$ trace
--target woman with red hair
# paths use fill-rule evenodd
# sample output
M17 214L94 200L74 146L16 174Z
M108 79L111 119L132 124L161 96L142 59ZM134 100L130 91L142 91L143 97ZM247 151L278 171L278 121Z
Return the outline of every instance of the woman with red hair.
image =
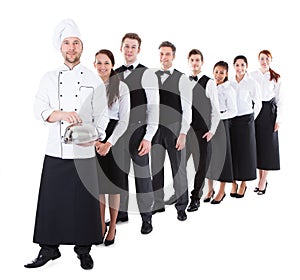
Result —
M280 75L270 68L270 65L272 61L272 56L270 51L266 50L261 50L258 56L260 67L259 69L251 73L251 76L259 83L261 90L263 105L259 114L255 121L256 142L257 150L257 167L259 171L259 180L258 185L254 190L259 195L265 194L267 186L267 176L269 170L279 170L280 166L278 132L280 120L282 116L282 103Z

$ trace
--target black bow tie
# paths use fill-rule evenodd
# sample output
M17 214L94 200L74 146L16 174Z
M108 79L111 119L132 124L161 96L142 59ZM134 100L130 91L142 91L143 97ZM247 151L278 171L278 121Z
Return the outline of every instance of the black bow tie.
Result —
M189 78L192 82L192 80L197 81L198 81L198 76L189 76Z
M158 75L160 75L161 76L165 74L171 75L171 72L169 70L163 71L164 70L159 70L157 71Z
M122 67L123 71L130 70L130 71L133 70L134 66L133 68L133 65L128 66L128 67L124 65Z

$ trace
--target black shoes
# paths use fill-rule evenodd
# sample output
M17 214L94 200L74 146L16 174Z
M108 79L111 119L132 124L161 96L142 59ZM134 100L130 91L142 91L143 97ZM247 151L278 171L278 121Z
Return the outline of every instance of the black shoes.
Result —
M24 267L29 268L35 268L40 267L46 264L48 261L57 259L58 258L61 256L60 252L57 248L52 254L49 254L45 255L41 253L41 250L39 253L37 258L30 263L25 265L24 266Z
M209 197L207 197L202 201L206 203L209 202L210 202L210 201L214 196L215 192L213 189L212 195Z
M115 234L113 239L109 240L106 238L104 241L104 245L107 246L113 245L115 240L116 230L115 228Z
M122 215L124 214L120 215L118 214L116 221L116 223L123 222L127 222L129 220L128 215L125 211L126 214ZM108 220L105 222L106 226L109 226L110 224L110 220Z
M247 189L247 185L244 190L243 194L239 194L237 192L235 197L238 198L243 198Z
M200 199L198 199L192 198L187 210L188 212L192 212L197 211L200 206Z
M169 199L165 201L165 205L171 205L176 203L177 201L176 195L174 193Z
M259 190L258 188L257 194L260 195L264 195L266 191L268 183L269 182L266 182L264 190Z
M78 254L77 256L80 261L80 264L83 269L88 270L93 268L93 260L89 253L85 253L87 254Z
M214 198L211 202L211 204L220 204L225 197L226 195L224 192L224 194L220 200L215 200Z
M149 234L153 229L151 221L143 221L141 229L141 233L144 234Z
M152 215L153 215L160 212L165 212L165 208L164 207L156 209L154 207L155 210L152 211Z
M232 193L231 191L230 195L232 197L236 197L238 188L238 184L236 184L236 188L235 192Z
M177 213L177 219L181 221L183 221L187 219L187 216L184 210L178 210Z

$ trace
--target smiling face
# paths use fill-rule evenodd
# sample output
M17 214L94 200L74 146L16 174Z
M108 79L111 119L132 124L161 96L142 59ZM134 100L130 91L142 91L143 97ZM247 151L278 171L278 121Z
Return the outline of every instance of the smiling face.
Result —
M61 46L61 51L63 58L64 56L65 64L68 66L72 69L72 68L80 62L80 58L83 50L83 46L81 41L79 38L75 37L70 37L64 39Z
M121 49L120 49L123 54L125 61L127 65L133 64L137 59L137 55L139 54L140 50L138 40L135 39L125 38L121 46Z
M95 60L94 65L96 69L98 74L101 78L103 81L107 81L109 79L111 71L113 67L112 63L109 57L105 54L99 53L95 58Z
M228 73L225 67L220 66L216 66L214 69L213 73L214 77L215 80L217 85L219 85L223 83L224 83L225 78L228 77Z
M194 76L198 75L201 71L201 68L203 64L203 62L200 54L193 54L188 58L188 62L190 69Z
M272 59L271 57L263 53L260 53L259 57L259 61L261 69L264 72L269 71L270 66Z
M234 64L234 68L236 72L236 76L239 77L243 77L245 75L247 68L247 63L242 59L237 59Z
M164 70L166 70L172 67L172 63L175 57L175 54L173 52L171 47L163 46L164 47L160 47L159 52L160 56L160 60L161 68Z

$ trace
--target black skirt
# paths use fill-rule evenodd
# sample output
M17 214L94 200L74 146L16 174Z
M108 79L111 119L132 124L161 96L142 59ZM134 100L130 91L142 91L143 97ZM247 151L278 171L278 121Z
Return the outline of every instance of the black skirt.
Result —
M233 172L231 150L231 144L229 126L230 120L222 120L219 124L215 134L211 140L212 144L212 154L209 168L207 174L208 179L216 180L222 182L232 182L234 178L233 177Z
M246 115L234 117L231 121L230 131L231 143L232 158L234 179L240 181L244 181L255 180L257 176L256 173L257 160L256 155L256 142L255 135L254 114L248 114Z
M47 245L73 244L78 245L89 245L102 243L102 237L98 187L96 164L95 158L85 159L64 159L52 157L46 155L44 161L37 208L34 235L33 240L35 243Z
M261 110L258 116L255 121L256 138L257 152L257 168L263 170L280 170L279 142L278 137L278 131L274 132L274 127L277 115L277 107L275 103L275 98L267 102L264 102Z
M125 185L125 181L126 175L122 169L124 164L122 162L124 159L124 150L121 146L122 144L119 140L110 150L105 156L100 156L97 152L98 166L98 170L99 192L102 194L119 194L124 189ZM114 129L118 122L118 120L111 119L107 127L106 132L106 137L103 142L104 144L113 133Z

